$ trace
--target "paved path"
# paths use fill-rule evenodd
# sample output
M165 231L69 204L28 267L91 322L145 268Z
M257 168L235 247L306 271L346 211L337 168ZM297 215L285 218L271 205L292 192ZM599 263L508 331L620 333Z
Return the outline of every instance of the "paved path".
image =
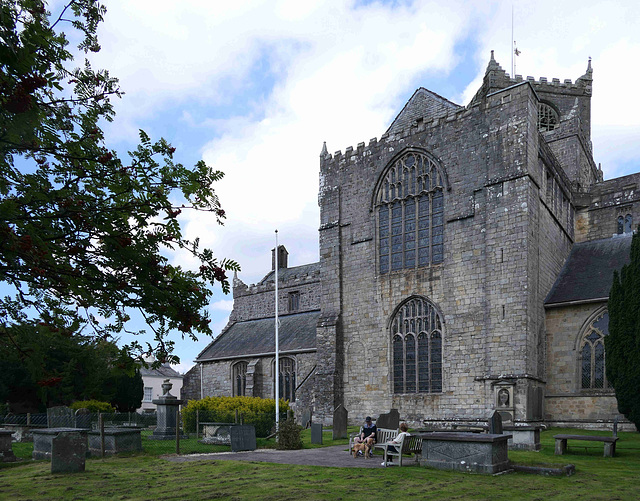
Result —
M360 457L356 459L346 451L346 445L339 445L321 448L283 451L271 449L262 449L246 452L233 452L198 454L193 454L182 456L168 456L164 459L175 462L232 460L239 461L250 461L286 464L309 465L335 467L362 468L381 468L382 456L376 455L370 459ZM410 465L414 464L412 460L408 459L405 464Z

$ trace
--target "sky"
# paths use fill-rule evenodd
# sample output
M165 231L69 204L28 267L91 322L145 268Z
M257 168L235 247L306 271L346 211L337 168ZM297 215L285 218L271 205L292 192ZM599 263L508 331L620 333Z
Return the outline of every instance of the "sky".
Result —
M632 92L640 77L640 11L632 1L450 1L229 0L104 0L108 12L98 34L103 50L91 58L94 68L105 68L118 78L125 95L115 102L117 118L105 127L108 146L123 152L135 148L140 128L156 139L163 136L177 148L175 157L188 166L201 159L226 173L216 188L228 217L224 226L218 226L209 214L184 213L182 223L186 238L197 237L218 256L235 259L243 267L238 277L247 284L259 281L270 269L277 228L280 242L288 248L290 267L317 261L319 213L317 202L320 151L325 140L330 153L380 137L418 87L425 87L460 105L467 105L479 87L493 49L497 61L512 75L512 39L521 53L516 58L516 75L577 80L585 72L590 56L593 68L592 135L595 162L601 163L606 180L640 170L640 101ZM181 341L178 335L175 352L182 360L177 369L185 372L212 338ZM216 336L226 324L233 300L218 289L209 308ZM173 263L194 266L187 255L172 254ZM54 0L51 9L63 2Z

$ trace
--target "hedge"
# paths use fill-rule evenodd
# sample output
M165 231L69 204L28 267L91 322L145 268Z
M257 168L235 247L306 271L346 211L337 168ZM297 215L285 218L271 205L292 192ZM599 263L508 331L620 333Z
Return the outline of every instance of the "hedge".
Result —
M116 409L108 402L106 402L95 400L88 400L84 401L79 401L73 402L70 406L71 409L76 410L83 408L87 409L92 413L115 413Z
M241 416L243 424L253 424L256 429L256 437L266 437L271 433L275 423L275 400L252 397L206 397L200 400L191 400L182 410L183 425L188 433L196 432L196 415L199 410L199 422L235 423L236 409ZM280 398L280 409L281 419L285 416L289 406L289 402Z

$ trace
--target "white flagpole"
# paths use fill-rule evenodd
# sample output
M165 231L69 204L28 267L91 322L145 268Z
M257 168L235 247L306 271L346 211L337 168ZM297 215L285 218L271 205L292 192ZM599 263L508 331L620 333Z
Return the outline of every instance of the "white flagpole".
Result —
M278 312L278 271L279 265L278 258L279 260L278 237L278 231L276 228L275 233L276 237L275 256L275 405L276 417L275 415L276 433L279 429L279 353Z

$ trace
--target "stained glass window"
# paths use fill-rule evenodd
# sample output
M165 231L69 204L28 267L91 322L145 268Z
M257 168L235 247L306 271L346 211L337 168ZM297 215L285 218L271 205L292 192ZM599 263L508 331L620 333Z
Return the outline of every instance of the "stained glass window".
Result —
M378 210L379 265L380 273L437 264L443 261L444 217L442 177L434 161L423 154L412 152L405 155L395 162L387 172L379 188L376 201Z
M411 298L398 309L391 323L391 327L393 363L393 393L437 393L442 391L442 323L440 315L432 303L423 298Z

